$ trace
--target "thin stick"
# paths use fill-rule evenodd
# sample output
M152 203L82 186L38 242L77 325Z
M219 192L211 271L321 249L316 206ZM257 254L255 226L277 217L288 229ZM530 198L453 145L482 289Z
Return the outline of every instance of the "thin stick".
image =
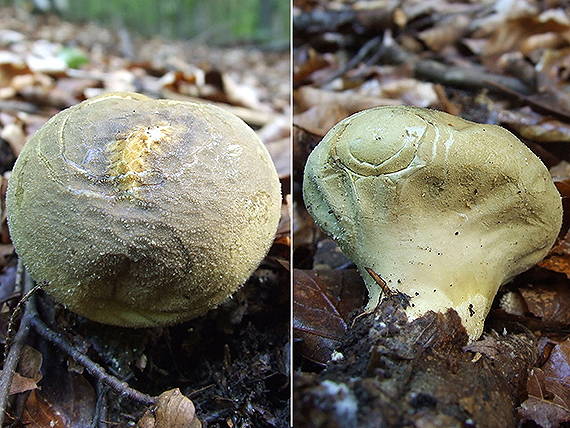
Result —
M359 50L357 54L346 63L346 65L332 75L328 77L325 81L320 84L321 87L329 83L342 76L354 68L365 59L365 58L374 48L379 46L382 47L382 36L377 36L367 41ZM376 59L377 53L372 56Z
M98 379L96 388L97 394L97 400L93 417L90 428L100 428L105 426L104 420L105 420L107 416L107 412L106 395L108 388L108 386Z
M31 300L27 300L25 310L18 331L10 347L9 352L5 352L6 356L4 360L2 373L0 376L0 426L3 426L4 422L5 414L10 388L17 365L25 342L29 333L33 315L30 310ZM17 281L21 284L23 280L23 292L25 295L22 301L31 295L32 287L32 281L25 271L19 264ZM5 346L8 347L8 341Z
M380 275L376 273L373 269L366 267L364 268L373 279L380 287L382 291L382 293L384 293L389 297L394 296L396 293L393 292L388 286L385 280L382 279ZM381 301L382 296L381 294L380 299Z
M53 344L80 364L94 377L107 385L115 392L132 400L145 404L156 404L157 398L148 395L131 388L128 384L109 374L98 364L93 361L69 343L63 334L52 330L41 320L38 314L34 298L29 300L30 312L33 316L31 319L32 326L39 335Z
M22 289L23 296L18 302L13 312L10 317L8 324L4 350L3 361L6 361L9 349L10 349L12 340L15 323L22 311L22 308L28 300L42 285L38 284L29 289ZM18 264L17 273L16 287L21 288L22 278L25 278L26 274L22 263L19 260ZM24 283L24 286L28 285L30 288L34 282L30 279L30 283Z
M487 83L492 86L498 90L519 100L525 103L530 106L535 110L541 113L545 114L549 114L556 117L557 119L565 121L570 121L570 112L564 111L556 108L551 105L541 101L531 98L531 97L516 91L497 82L489 81Z

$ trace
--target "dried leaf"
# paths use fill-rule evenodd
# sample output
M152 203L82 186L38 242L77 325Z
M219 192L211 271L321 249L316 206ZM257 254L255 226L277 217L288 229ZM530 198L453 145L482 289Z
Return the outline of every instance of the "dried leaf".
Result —
M497 30L491 39L486 50L486 55L494 55L514 50L520 50L524 42L530 37L537 34L553 32L558 33L567 33L570 29L570 24L567 19L562 19L558 16L546 13L537 14L535 8L531 7L517 16L499 23ZM511 9L510 13L514 13Z
M56 414L63 422L62 426L69 427L77 427L88 426L91 422L96 401L96 395L92 385L87 380L84 376L70 372L65 364L54 364L53 358L50 360L46 359L44 363L44 378L39 384L41 391L37 391L37 400L40 400L44 407L49 409L50 413Z
M35 390L31 392L26 401L23 413L23 424L39 428L64 428L67 426L63 419L53 407L41 397L38 391Z
M42 353L37 350L26 344L22 352L18 366L18 372L22 375L30 378L37 382L40 382L42 378L41 369L43 358Z
M421 32L420 31L419 38L432 50L438 52L459 40L468 28L471 19L464 15L459 15L457 16L449 16L445 18L435 26Z
M542 368L545 374L545 378L550 380L555 379L562 383L566 383L569 388L570 386L570 339L568 339L553 348L550 354L549 360L544 364ZM567 405L570 409L570 400Z
M313 133L306 129L295 124L293 126L293 175L294 181L301 183L307 158L322 138L320 135Z
M566 274L567 277L570 278L570 232L569 232L554 245L545 259L538 263L539 266L552 271ZM570 186L565 185L565 181L557 183L559 190L561 186L563 191L567 189L570 193Z
M9 393L10 395L32 390L38 388L37 382L34 379L20 375L19 373L15 373L11 384Z
M314 72L330 66L331 65L330 61L324 56L318 53L314 49L310 49L306 54L308 56L301 61L299 57L294 63L293 78L293 86L296 87L302 84L306 84L310 79L310 75Z
M281 209L281 215L278 226L276 234L275 243L285 245L289 247L291 246L291 205L291 195L289 194L285 196L285 200L282 202ZM287 259L290 257L286 257Z
M387 98L366 96L362 94L356 93L350 91L336 92L327 91L305 86L294 91L294 100L301 110L306 110L312 106L330 104L342 105L350 114L369 108L384 105L401 105L403 101Z
M552 49L545 50L537 65L539 82L538 83L539 88L543 89L548 88L564 88L568 83L569 76L568 71L570 64L570 47L564 47L566 48L556 50Z
M296 269L293 276L294 280L293 288L293 325L295 337L303 342L299 346L301 355L315 362L322 363L329 361L332 352L339 344L349 326L349 314L363 304L364 290L362 279L356 270L337 270L309 271Z
M401 78L390 82L384 83L381 88L381 96L391 99L401 99L405 105L406 104L422 107L427 107L434 104L439 100L433 84L428 82L422 82L418 80L410 78Z
M290 165L291 160L290 139L289 137L279 140L270 142L265 144L265 145L268 150L275 165L279 178L283 178L289 176L291 172Z
M520 288L519 290L530 313L546 322L564 325L570 324L570 289L565 283L548 286L540 285L539 286Z
M177 388L162 393L159 397L156 406L152 409L148 410L138 422L137 427L142 428L199 428L203 425L195 416L195 408L191 400L186 397Z
M229 103L235 105L241 106L257 110L264 110L266 107L261 102L259 98L258 91L251 85L240 84L228 75L226 74L222 74L223 85L223 89Z
M521 417L525 420L531 420L543 427L558 427L561 423L570 422L570 338L553 348L547 361L541 368L533 367L527 382L529 398L524 402L518 410Z
M327 103L319 105L313 106L304 112L294 116L294 124L318 136L322 137L337 123L341 120L349 116L350 112L345 109L343 105L336 103Z
M507 110L499 112L499 121L503 124L517 132L521 137L538 142L546 143L553 142L570 142L570 124L565 123L555 119L545 117L525 107L519 110Z
M22 126L20 123L12 123L5 126L0 133L0 138L1 138L8 142L14 154L18 156L23 148L26 142L27 138Z
M560 427L562 423L570 421L570 411L558 406L552 402L541 400L535 397L530 397L524 401L518 409L518 413L523 422L529 420L533 421L541 427L544 428L556 428Z
M116 92L127 91L136 91L135 82L135 76L131 71L127 70L117 70L106 74L104 80L104 86L107 91L111 92L118 91Z
M546 390L545 392L544 380L545 376L543 370L535 366L531 371L529 375L527 382L527 389L529 396L533 396L539 399L544 399Z

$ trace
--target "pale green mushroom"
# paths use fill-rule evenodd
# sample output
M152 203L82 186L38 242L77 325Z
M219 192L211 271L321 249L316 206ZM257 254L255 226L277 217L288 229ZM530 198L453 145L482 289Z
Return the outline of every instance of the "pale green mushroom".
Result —
M130 327L145 327L176 323L201 315L227 298L243 284L265 256L274 239L281 208L280 185L275 168L267 151L252 129L235 116L219 108L205 104L152 99L135 93L113 93L91 99L61 112L49 120L25 146L17 161L10 179L7 197L9 229L17 252L35 280L44 283L46 291L73 311L98 322Z
M449 308L456 309L471 340L479 337L494 297L499 287L541 260L552 246L561 227L562 215L561 199L545 166L524 144L508 131L498 126L478 124L441 112L406 106L373 108L350 116L331 129L311 154L306 164L303 189L306 206L318 225L334 239L346 255L355 263L366 283L369 294L368 310L374 308L379 300L380 288L365 269L370 268L386 281L388 286L411 296L408 318L414 319L429 311L444 312Z

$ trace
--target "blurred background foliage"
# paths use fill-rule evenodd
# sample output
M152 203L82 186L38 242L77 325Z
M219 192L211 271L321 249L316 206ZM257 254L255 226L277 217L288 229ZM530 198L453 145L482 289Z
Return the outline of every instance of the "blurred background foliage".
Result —
M289 48L289 0L114 0L110 1L92 0L0 0L0 5L20 7L39 13L55 13L67 20L78 22L91 21L117 29L122 27L148 37L157 36L172 39L191 39L198 42L220 45L253 44L265 46L269 48Z

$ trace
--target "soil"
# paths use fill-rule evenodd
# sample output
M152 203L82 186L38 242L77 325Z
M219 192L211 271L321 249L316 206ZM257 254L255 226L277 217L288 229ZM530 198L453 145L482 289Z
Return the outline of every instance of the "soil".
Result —
M228 302L204 316L186 323L166 328L146 329L128 329L102 325L77 316L56 304L45 294L40 295L40 315L54 330L65 331L66 337L109 372L128 382L131 387L153 396L176 387L195 404L197 416L205 427L289 427L289 272L272 257L268 257L243 288ZM98 382L50 345L35 336L30 345L42 352L43 398L53 407L62 411L71 410L63 403L67 400L74 403L75 412L69 411L65 419L81 427L92 418L97 398L107 408L99 418L120 426L137 421L147 408L107 390L105 394L96 394ZM82 388L82 392L77 396L77 388ZM82 417L75 415L80 408Z
M354 328L349 331L331 362L319 373L305 371L296 373L294 380L294 427L476 427L516 427L517 422L515 409L526 396L527 373L537 359L535 338L529 331L516 326L502 334L492 333L476 345L467 346L467 336L455 311L451 310L444 314L429 313L409 323L397 300L391 299L383 302L376 312L358 319Z

